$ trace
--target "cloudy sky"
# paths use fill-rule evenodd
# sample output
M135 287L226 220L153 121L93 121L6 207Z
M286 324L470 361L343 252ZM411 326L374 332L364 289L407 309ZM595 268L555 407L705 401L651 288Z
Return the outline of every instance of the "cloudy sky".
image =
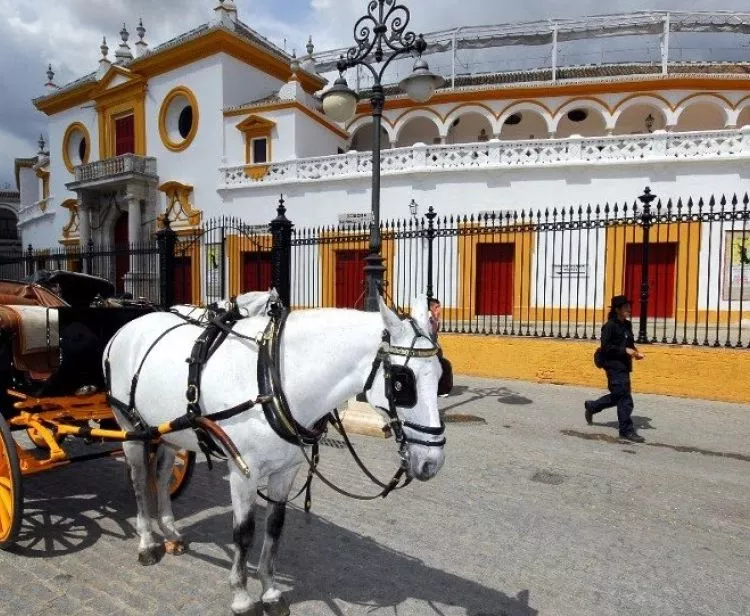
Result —
M31 99L42 94L46 68L50 62L56 73L55 81L60 85L96 69L102 36L107 36L112 54L119 41L118 33L124 21L132 34L141 16L147 31L146 39L152 46L209 20L215 0L0 0L0 40L4 42L0 55L0 186L13 181L13 158L34 155L39 132L46 134L46 118L32 107ZM364 12L367 0L235 0L244 22L279 45L301 52L308 35L312 34L318 49L337 47L350 43L353 22ZM599 0L527 0L520 2L491 0L406 0L412 11L413 30L425 32L464 25L475 25L600 14L603 6ZM684 10L748 10L747 0L611 0L606 5L607 13L657 9Z

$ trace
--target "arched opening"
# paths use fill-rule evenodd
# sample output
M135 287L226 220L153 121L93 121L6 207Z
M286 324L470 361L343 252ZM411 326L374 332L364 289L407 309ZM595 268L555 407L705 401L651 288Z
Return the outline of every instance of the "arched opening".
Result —
M0 240L11 240L13 241L18 240L18 232L17 228L18 222L16 214L12 211L4 208L0 208Z
M358 151L373 151L374 134L373 125L370 123L361 126L356 130L351 139L350 149ZM390 147L390 142L388 134L385 128L381 126L381 149L386 149Z
M468 112L454 119L450 125L446 142L449 144L472 143L486 141L492 138L493 134L492 125L487 117L478 112Z
M417 143L423 143L427 145L435 144L440 142L439 130L435 122L426 117L419 116L409 120L401 127L396 147L410 147Z
M130 266L129 243L129 218L127 212L122 212L115 223L113 236L115 255L115 285L118 293L124 292L125 288L125 275L129 272Z
M581 105L576 107L571 108L564 112L558 124L556 135L557 138L565 138L575 135L579 135L583 137L594 137L606 135L606 122L600 110L590 106Z
M725 112L718 103L713 103L705 101L701 101L693 104L688 104L679 117L675 130L677 132L707 131L716 130L723 130L726 125L726 116Z
M505 119L501 131L500 138L503 140L522 140L545 139L549 137L548 124L544 117L538 112L531 110L520 110L513 113Z
M750 126L750 106L746 106L741 112L738 118L737 127Z
M652 104L646 103L632 105L624 110L618 119L614 131L614 135L647 134L659 130L665 130L666 126L666 119L665 115L659 108Z

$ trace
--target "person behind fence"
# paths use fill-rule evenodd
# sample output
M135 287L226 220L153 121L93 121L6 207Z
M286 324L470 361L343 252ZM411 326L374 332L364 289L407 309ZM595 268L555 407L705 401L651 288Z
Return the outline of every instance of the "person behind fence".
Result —
M442 348L438 349L438 358L441 365L442 373L438 387L438 395L443 398L448 396L453 387L453 380L452 365L448 360L444 358ZM440 328L441 314L442 310L441 303L437 298L430 298L428 302L430 330L429 334L434 344L438 345L438 333Z
M645 356L636 349L631 320L631 303L626 296L617 296L612 299L608 321L603 326L601 332L601 344L594 357L595 366L605 370L607 377L609 394L594 401L585 401L585 418L588 424L592 424L594 415L608 408L617 407L617 411L620 437L632 442L642 442L646 440L636 432L632 420L634 405L631 388L632 359L642 360Z

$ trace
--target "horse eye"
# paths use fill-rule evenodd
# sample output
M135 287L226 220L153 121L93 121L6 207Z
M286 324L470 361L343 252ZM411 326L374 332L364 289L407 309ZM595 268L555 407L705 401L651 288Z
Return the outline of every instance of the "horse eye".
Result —
M400 392L401 391L403 387L401 383L400 382L396 382L394 386L395 390Z

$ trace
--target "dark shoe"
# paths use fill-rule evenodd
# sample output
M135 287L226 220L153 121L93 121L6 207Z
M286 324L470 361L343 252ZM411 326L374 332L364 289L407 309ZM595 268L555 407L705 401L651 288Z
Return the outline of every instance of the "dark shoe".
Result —
M588 425L593 425L593 417L594 413L592 409L593 405L593 402L587 400L584 404L585 410L585 418Z
M630 433L625 435L620 434L621 439L636 443L645 443L645 438L641 436L634 431Z

